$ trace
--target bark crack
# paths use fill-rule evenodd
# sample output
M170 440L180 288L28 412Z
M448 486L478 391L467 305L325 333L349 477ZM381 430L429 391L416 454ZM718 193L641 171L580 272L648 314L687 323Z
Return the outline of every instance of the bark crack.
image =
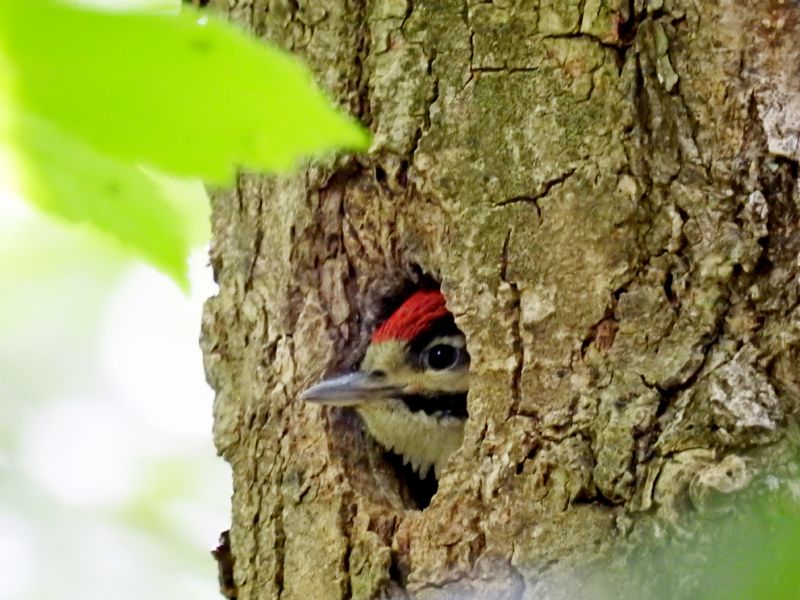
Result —
M349 493L342 500L339 514L340 524L340 529L346 545L342 558L342 571L343 575L342 586L342 600L351 600L353 596L351 565L350 560L354 545L353 540L353 522L355 515L355 507Z
M540 67L513 67L504 66L500 67L471 67L471 74L482 73L493 73L498 72L509 73L534 72L541 71Z
M371 45L369 23L367 16L368 9L366 0L360 0L355 3L357 14L353 20L358 23L356 37L354 64L356 68L355 77L357 104L357 115L366 126L370 125L372 121L369 88L369 74L367 66L367 59L369 58Z
M406 0L406 9L401 22L399 26L399 30L403 31L407 22L411 16L415 9L414 0Z
M440 96L439 77L434 75L434 65L437 55L435 49L428 58L427 68L426 71L427 75L433 78L433 82L431 95L426 99L425 110L422 116L422 126L416 129L411 145L410 158L409 163L413 164L415 156L422 138L431 128L431 110L434 104L438 101Z
M280 501L271 515L271 519L274 524L275 532L275 541L274 550L276 567L274 581L276 587L278 600L282 597L284 590L285 566L285 548L286 536L283 519L283 498L281 493ZM258 542L256 542L256 551L253 556L259 556L258 547Z
M564 184L575 172L577 168L570 168L559 175L542 183L537 191L530 195L522 195L498 201L493 204L496 208L518 203L528 203L533 205L536 210L540 223L541 221L541 210L539 205L539 201L547 196L556 188Z
M508 270L509 260L508 253L512 230L508 230L503 244L500 276L502 281L508 285L511 297L510 309L513 314L511 325L512 347L514 358L514 365L512 370L511 393L511 401L510 413L514 415L518 414L521 400L521 380L524 364L524 349L521 334L521 303L520 294L517 283L508 278Z

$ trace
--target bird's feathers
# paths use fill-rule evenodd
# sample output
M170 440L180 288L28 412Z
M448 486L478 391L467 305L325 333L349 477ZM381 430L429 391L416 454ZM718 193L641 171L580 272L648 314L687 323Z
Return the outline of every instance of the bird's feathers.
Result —
M357 409L370 433L382 446L398 455L424 478L432 466L438 476L441 473L448 458L461 445L465 420L457 418L439 415L429 415L421 411L411 413L401 402L393 400L381 405L363 405Z
M398 455L423 477L433 468L440 474L448 458L461 444L467 412L466 401L469 379L469 356L466 351L466 341L446 307L444 298L439 290L419 290L410 296L374 333L358 372L328 380L310 388L301 396L305 401L338 406L352 406L361 416L369 432L380 445ZM431 359L435 354L437 361Z
M434 322L449 315L443 295L437 290L419 290L413 294L373 333L372 342L377 343L394 340L409 342L431 327Z

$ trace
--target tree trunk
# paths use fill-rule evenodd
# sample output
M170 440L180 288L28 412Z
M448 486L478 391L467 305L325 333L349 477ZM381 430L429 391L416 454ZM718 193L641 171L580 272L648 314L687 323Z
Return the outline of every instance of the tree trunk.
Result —
M568 566L587 565L654 524L686 519L712 495L737 491L767 467L779 474L793 456L790 435L800 401L800 188L800 8L795 1L568 0L230 0L229 15L262 37L302 56L337 101L373 129L375 142L367 156L338 158L279 179L242 174L235 189L214 196L212 262L221 291L205 307L203 340L208 378L216 390L214 435L217 448L234 469L233 520L230 535L237 598L291 600L390 597L556 598L566 594L555 576ZM430 505L421 511L412 499L414 482L404 480L347 410L304 405L296 396L310 383L356 366L387 300L428 278L439 282L473 357L464 446L451 458Z

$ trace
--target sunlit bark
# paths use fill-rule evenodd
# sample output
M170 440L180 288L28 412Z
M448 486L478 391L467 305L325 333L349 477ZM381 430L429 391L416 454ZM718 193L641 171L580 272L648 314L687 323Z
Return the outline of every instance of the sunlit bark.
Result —
M559 597L561 588L547 583L566 566L587 564L654 523L688 519L710 494L736 492L767 466L781 474L800 397L800 190L800 8L790 1L702 2L374 0L230 1L229 14L260 36L302 55L338 103L364 121L376 136L369 155L332 160L279 179L242 175L236 189L215 195L211 258L221 289L205 310L203 342L209 379L217 391L214 440L235 474L231 539L236 587L240 599L339 599L388 595L443 599L458 591L492 597ZM418 511L398 476L350 413L303 405L296 395L320 376L355 366L386 299L425 277L439 281L473 356L468 422L463 448L451 459L429 508Z

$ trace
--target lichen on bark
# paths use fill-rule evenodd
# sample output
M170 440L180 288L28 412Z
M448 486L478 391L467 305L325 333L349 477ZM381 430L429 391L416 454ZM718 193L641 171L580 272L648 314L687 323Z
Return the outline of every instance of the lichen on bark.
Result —
M654 524L687 523L712 495L737 493L759 473L792 460L792 427L800 400L800 251L797 111L800 61L777 60L800 52L800 10L791 3L586 0L582 2L435 0L230 0L228 13L258 34L303 56L338 103L370 126L376 136L367 156L332 158L280 179L241 174L236 188L214 194L212 260L221 291L206 304L202 338L209 380L216 390L214 441L234 472L233 521L230 536L238 598L265 598L480 597L561 597L576 590L555 583L561 570L580 565L585 576L616 548L639 541ZM421 512L352 414L302 405L296 395L323 374L354 367L388 300L425 276L439 281L473 356L468 421L463 447L453 456L430 506ZM752 32L756 42L731 33L730 24Z

